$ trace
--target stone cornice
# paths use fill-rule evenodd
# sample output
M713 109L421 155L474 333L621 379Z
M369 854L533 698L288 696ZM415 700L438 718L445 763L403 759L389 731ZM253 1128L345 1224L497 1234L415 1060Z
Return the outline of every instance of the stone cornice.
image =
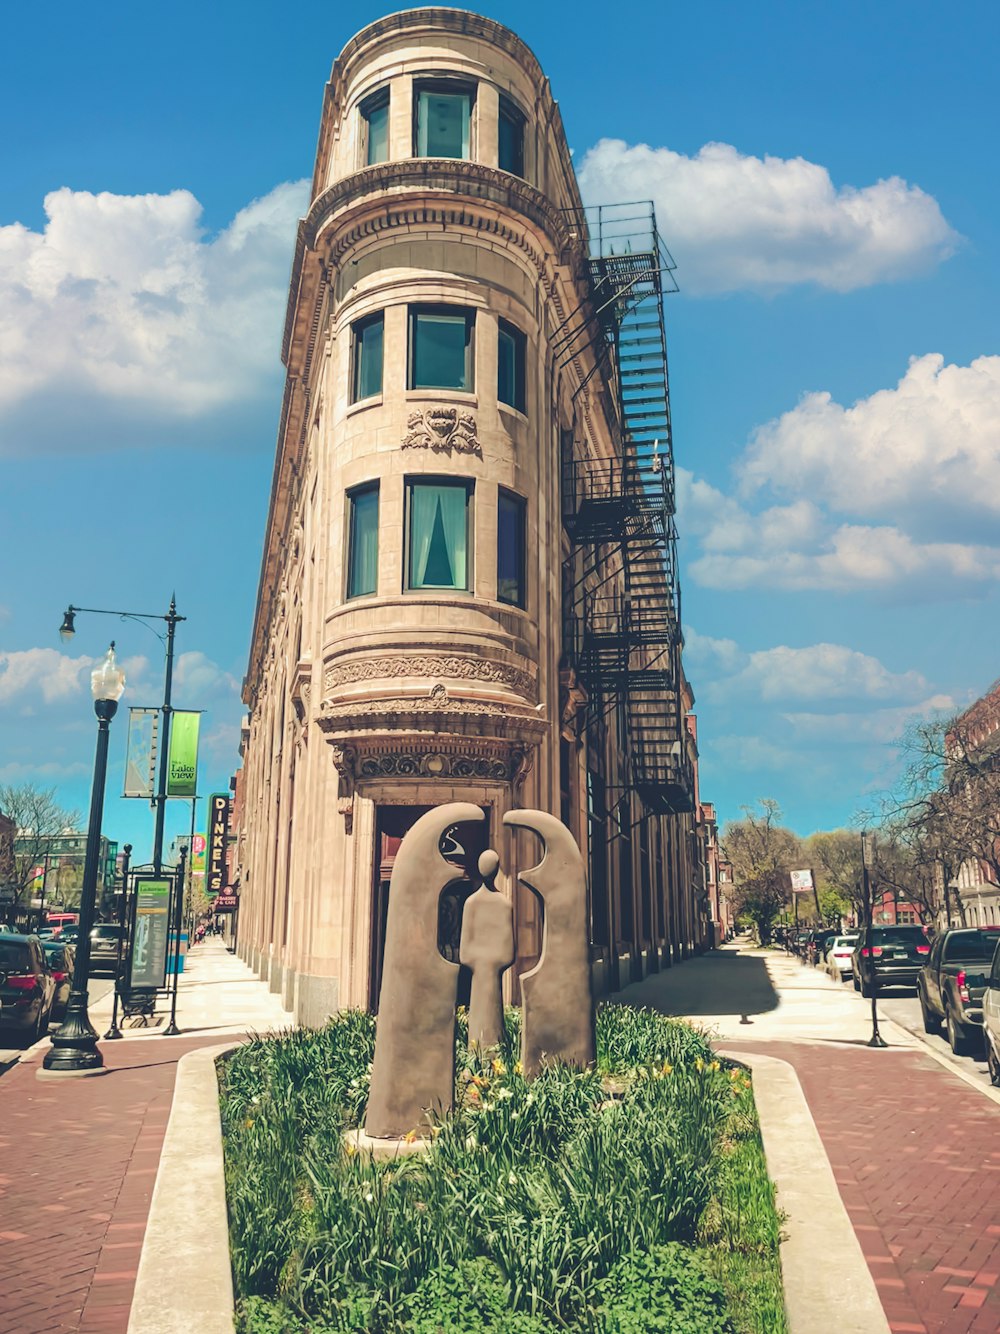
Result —
M505 738L530 743L540 741L551 725L535 711L523 712L505 704L451 697L443 686L437 684L428 695L334 702L325 700L317 718L318 725L331 739L355 737L362 733L408 733Z
M298 313L304 299L309 307L306 260L321 247L332 265L340 265L349 247L394 227L441 226L484 232L528 251L537 270L544 268L544 251L531 243L524 229L508 225L499 214L521 218L548 243L545 250L573 268L582 284L586 282L586 251L579 233L572 229L565 215L545 195L518 177L471 160L409 158L368 167L341 179L315 199L298 229L282 343L282 361L289 366Z

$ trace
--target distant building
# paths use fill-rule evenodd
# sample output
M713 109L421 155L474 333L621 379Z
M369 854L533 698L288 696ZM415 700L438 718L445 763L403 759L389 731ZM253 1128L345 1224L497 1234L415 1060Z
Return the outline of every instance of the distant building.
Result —
M950 744L959 736L974 762L995 774L1000 772L1000 679L986 693L954 721ZM974 856L961 864L948 888L957 892L964 912L964 920L967 925L1000 925L1000 887L994 866ZM959 924L958 903L950 904L953 924ZM991 785L1000 798L1000 781L994 784L991 776Z
M26 858L32 860L34 873L30 904L22 900L21 909L32 907L50 912L61 909L75 910L79 904L88 836L80 831L68 830L54 835L17 834L14 839L14 854L17 859ZM118 853L118 842L101 836L99 854L96 899L99 913L104 911L115 890Z

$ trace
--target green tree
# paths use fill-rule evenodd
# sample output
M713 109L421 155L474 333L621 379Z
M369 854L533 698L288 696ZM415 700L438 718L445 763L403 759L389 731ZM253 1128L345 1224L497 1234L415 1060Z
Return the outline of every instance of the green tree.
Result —
M803 854L801 839L790 830L780 825L781 811L777 802L768 797L758 801L757 808L742 807L744 818L725 825L720 842L724 856L733 865L734 885L733 901L737 916L751 920L761 945L770 942L774 921L787 905L789 897L788 872L801 865Z

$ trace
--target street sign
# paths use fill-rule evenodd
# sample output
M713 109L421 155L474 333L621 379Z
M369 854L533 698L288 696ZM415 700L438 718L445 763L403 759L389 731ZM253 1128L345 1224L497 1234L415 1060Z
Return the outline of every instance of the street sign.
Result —
M229 836L230 799L228 793L214 793L209 797L208 818L208 837L206 891L210 895L221 892L226 886L227 873L226 858Z
M127 798L139 798L152 799L154 792L154 782L158 747L159 709L130 708L123 796Z
M136 883L135 921L129 981L130 988L160 988L165 984L169 913L172 879L139 879Z

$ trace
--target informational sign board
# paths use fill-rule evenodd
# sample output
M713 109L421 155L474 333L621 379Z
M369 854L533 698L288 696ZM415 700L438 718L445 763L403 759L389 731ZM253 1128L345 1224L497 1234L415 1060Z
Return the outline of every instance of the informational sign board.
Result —
M211 904L211 911L218 913L231 913L237 911L239 899L236 894L225 892L218 895Z
M814 886L812 871L808 869L804 870L794 870L789 873L791 881L791 889L793 893L812 893Z
M123 796L129 798L142 798L149 799L153 797L158 744L160 710L147 708L130 708Z
M173 712L171 719L168 752L167 797L191 798L196 797L198 745L201 714L196 712Z
M205 889L209 895L217 894L226 887L227 873L227 863L226 856L229 839L230 798L227 793L214 793L209 797L208 816L208 845Z
M140 879L136 881L135 921L129 980L130 988L160 988L165 984L172 881L168 878L158 879Z

